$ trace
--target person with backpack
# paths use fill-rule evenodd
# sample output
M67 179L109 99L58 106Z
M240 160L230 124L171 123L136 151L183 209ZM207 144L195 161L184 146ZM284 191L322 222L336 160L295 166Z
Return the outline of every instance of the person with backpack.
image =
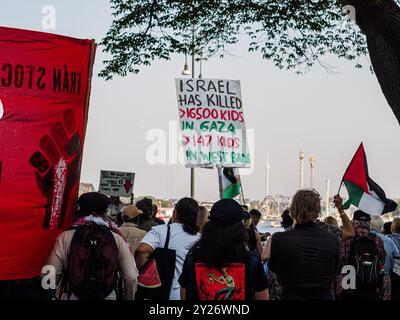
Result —
M394 255L394 264L393 268L391 272L391 288L392 300L400 301L400 217L395 217L392 222L391 227L391 233L387 236L395 243L396 251Z
M316 221L321 212L320 194L314 190L298 190L293 198L290 209L290 214L294 222L294 228L283 232L274 233L271 240L271 251L268 266L271 271L277 274L278 279L282 289L281 296L281 300L334 300L334 293L333 286L335 278L339 268L339 239L337 235L321 228Z
M391 273L394 267L395 262L395 258L398 253L395 242L389 237L384 235L380 231L383 227L383 219L379 216L371 216L370 228L371 232L381 239L382 239L384 243L384 247L386 255L384 265L383 290L382 300L391 300Z
M194 301L201 300L268 300L268 283L258 253L250 252L246 244L247 234L242 220L246 218L243 209L234 199L223 199L216 202L211 209L209 220L204 226L200 240L195 244L186 258L179 281L181 288L181 299Z
M58 288L56 298L60 299L75 300L114 300L118 299L133 300L136 290L138 272L132 255L129 246L115 224L106 218L107 210L111 202L107 196L96 192L90 192L80 196L78 200L78 208L80 219L74 223L72 227L59 235L48 259L46 265L54 267L58 280Z
M149 275L144 281L140 282L142 275L149 268L146 268L153 259L153 255L156 254L155 262L160 279L163 286L169 288L169 297L162 296L161 300L180 300L180 287L178 280L181 274L184 261L189 249L198 241L199 237L197 222L197 217L199 210L199 205L193 198L182 198L176 203L172 218L172 223L154 226L145 236L137 248L135 254L136 263L141 273L139 277L139 285L152 284L151 279L156 277ZM157 257L161 256L160 249L167 253L161 255L165 258L157 259ZM174 255L171 255L171 251L174 251ZM155 300L160 300L158 296ZM173 268L169 267L173 264Z
M371 231L370 220L371 216L360 210L356 210L353 215L352 223L355 231L355 237L351 239L341 240L341 266L352 265L355 269L355 280L356 288L344 289L342 285L343 274L339 275L337 286L337 295L340 300L381 300L384 296L383 284L384 266L386 255L383 240ZM339 212L344 211L339 206Z

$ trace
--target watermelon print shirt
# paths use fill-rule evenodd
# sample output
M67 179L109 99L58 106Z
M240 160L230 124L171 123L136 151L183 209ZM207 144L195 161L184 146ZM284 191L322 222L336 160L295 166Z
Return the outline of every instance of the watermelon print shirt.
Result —
M170 300L180 300L180 287L178 280L182 272L183 263L188 252L192 247L200 238L200 234L192 235L183 231L183 225L178 223L172 223L170 226L170 234L169 249L176 250L176 265L170 296ZM167 225L159 225L152 228L145 236L141 242L150 245L154 249L161 247L164 247L167 234Z

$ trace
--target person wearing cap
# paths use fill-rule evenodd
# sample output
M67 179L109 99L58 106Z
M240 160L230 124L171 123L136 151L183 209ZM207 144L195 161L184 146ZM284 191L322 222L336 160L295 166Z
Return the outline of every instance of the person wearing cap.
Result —
M146 234L146 231L142 230L137 227L137 222L138 218L143 212L134 205L129 205L123 209L122 214L122 218L124 222L120 228L121 232L124 234L125 238L129 244L132 252L134 253L137 247L142 240Z
M316 222L321 211L320 200L320 195L314 190L299 190L293 197L290 209L290 214L294 222L294 228L290 230L276 233L272 236L271 243L271 252L268 262L268 266L271 271L277 274L282 289L281 296L281 300L334 300L333 284L339 269L339 238L334 234L320 228Z
M181 288L181 300L268 300L268 284L259 255L251 253L246 244L246 232L242 221L247 218L242 206L233 199L223 199L216 202L211 209L209 220L203 228L200 240L195 244L186 257L179 281Z
M106 196L97 192L90 192L80 196L77 203L80 219L75 222L72 229L62 232L57 238L50 255L47 260L46 265L54 267L58 280L62 277L63 273L68 270L67 262L70 251L71 242L75 233L75 229L86 224L93 223L108 227L112 233L118 250L118 267L122 274L125 284L124 299L133 301L137 286L137 279L138 273L135 262L129 248L129 246L115 224L106 218L107 211L112 201ZM115 289L105 300L117 300ZM75 300L78 298L73 293L68 299ZM61 288L61 281L59 281L59 291ZM68 298L65 293L62 298Z
M370 237L374 242L381 265L380 267L383 275L384 269L384 263L386 255L383 240L379 237L371 234L371 219L370 215L360 210L356 210L353 215L352 224L356 235L352 238L341 240L341 252L340 256L341 266L349 265L349 259L352 246L355 239L362 237ZM339 299L346 300L354 299L359 300L375 300L384 298L384 284L382 277L377 291L367 292L356 292L348 290L343 290L342 283L343 273L338 277L337 288L337 295ZM343 212L343 209L339 207L339 212Z

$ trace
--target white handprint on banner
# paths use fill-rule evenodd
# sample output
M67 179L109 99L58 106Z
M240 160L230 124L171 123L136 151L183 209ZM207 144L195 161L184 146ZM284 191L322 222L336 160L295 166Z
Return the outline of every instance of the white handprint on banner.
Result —
M0 121L3 117L4 113L4 109L1 99L0 100Z

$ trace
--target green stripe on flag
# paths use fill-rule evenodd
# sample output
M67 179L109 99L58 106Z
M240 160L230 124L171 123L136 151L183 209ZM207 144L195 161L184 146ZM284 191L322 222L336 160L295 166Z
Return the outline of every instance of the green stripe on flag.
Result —
M344 209L348 209L350 206L352 204L357 207L358 207L361 199L364 193L363 189L357 186L350 182L346 181L344 181L344 183L347 189L349 195L349 199L343 204L342 208Z
M240 182L237 183L233 184L232 184L225 189L223 193L223 197L226 198L234 198L240 194Z

